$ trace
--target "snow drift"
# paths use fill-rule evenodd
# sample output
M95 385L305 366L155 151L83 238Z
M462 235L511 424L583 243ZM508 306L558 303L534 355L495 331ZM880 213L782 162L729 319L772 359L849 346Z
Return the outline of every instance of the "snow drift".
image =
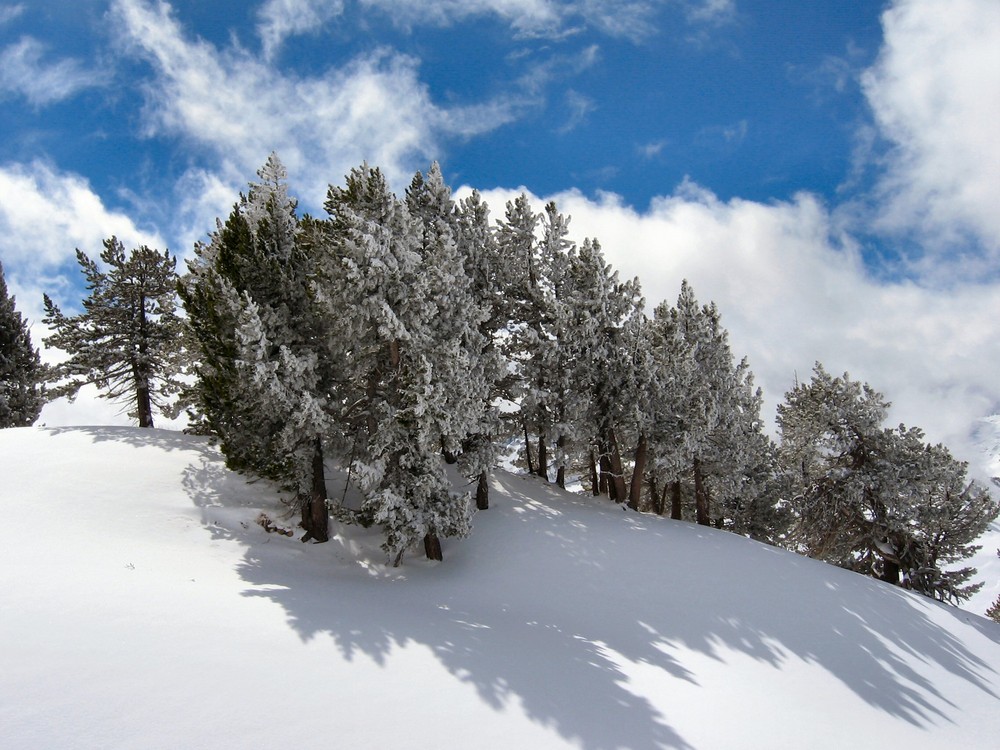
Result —
M833 567L713 530L626 511L606 501L568 494L535 480L497 472L492 485L492 509L476 514L470 539L446 542L444 564L407 556L401 569L387 568L377 531L342 527L328 545L305 545L254 523L263 511L279 526L292 526L272 486L233 475L207 441L173 432L105 427L8 429L0 432L3 473L0 500L5 529L0 562L0 747L120 748L373 747L440 748L697 748L990 747L1000 733L1000 626L981 617Z

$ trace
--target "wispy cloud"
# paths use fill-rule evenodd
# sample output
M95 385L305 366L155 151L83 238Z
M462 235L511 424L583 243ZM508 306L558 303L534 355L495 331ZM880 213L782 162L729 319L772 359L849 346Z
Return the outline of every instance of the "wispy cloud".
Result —
M370 12L378 12L397 27L408 29L430 26L444 27L483 17L492 17L508 25L518 38L567 38L587 27L611 37L641 41L659 32L657 15L662 9L679 4L676 0L361 0L358 5ZM312 32L342 15L344 8L343 0L268 0L258 13L258 34L269 58L290 35ZM683 0L681 8L688 21L696 25L718 24L732 17L735 12L735 0Z
M569 111L569 115L566 121L557 131L560 134L566 134L574 130L579 126L586 121L588 115L595 110L597 105L593 99L571 89L566 92L564 98L566 106Z
M283 72L237 47L219 49L202 40L188 38L166 4L152 5L142 0L118 0L114 5L123 43L152 65L153 76L146 86L146 134L176 136L208 149L224 164L250 176L272 150L277 150L313 206L320 202L329 182L338 182L346 171L365 159L382 167L395 180L408 179L411 172L439 154L441 138L485 133L513 119L515 102L502 98L467 106L441 106L434 102L426 85L420 80L418 60L381 47L312 78Z
M0 5L0 25L6 24L18 17L24 12L25 8L24 4L19 3L14 5Z
M509 24L515 33L523 37L561 37L582 27L588 27L611 36L636 40L643 39L656 31L654 21L657 8L667 4L661 0L478 0L437 0L431 3L424 0L362 0L362 5L382 11L397 24L406 27L426 25L448 25L476 17L492 15Z
M735 16L737 12L735 0L687 0L685 4L687 17L693 22L719 24L731 21Z
M40 107L69 98L81 90L104 83L101 75L87 69L76 60L64 59L52 63L43 60L47 48L38 40L27 35L16 43L5 48L0 54L0 92L22 96L34 106Z
M639 155L645 159L651 159L660 155L668 143L665 139L639 145L636 150Z
M265 57L270 60L288 36L314 31L343 12L344 5L342 0L267 0L258 11L258 35L261 40Z

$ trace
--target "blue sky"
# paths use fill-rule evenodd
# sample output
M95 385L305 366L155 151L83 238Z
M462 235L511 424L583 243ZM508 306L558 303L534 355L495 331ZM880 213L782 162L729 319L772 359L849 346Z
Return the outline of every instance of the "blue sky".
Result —
M55 0L0 3L0 253L20 309L37 322L43 290L72 307L80 299L72 249L96 253L109 234L187 254L228 209L272 149L280 154L303 208L318 214L326 188L363 160L381 165L401 191L413 172L438 159L452 185L479 187L499 216L505 201L523 189L542 202L554 197L572 217L575 240L595 235L622 274L640 277L649 302L675 298L682 277L690 279L700 299L717 301L737 354L747 353L771 408L815 360L869 381L897 404L895 415L970 454L980 418L1000 411L1000 358L995 333L1000 313L1000 138L1000 5L994 0L893 0L884 3L788 2L773 0L229 0ZM48 421L85 419L97 405L49 406Z

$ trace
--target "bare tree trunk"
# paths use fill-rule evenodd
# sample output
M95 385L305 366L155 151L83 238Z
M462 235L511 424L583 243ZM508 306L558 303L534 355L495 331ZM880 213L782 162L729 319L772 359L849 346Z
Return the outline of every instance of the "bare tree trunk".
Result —
M614 486L612 478L612 471L611 462L606 450L602 450L599 460L600 464L600 494L609 496L612 501L616 499L614 493Z
M529 475L534 475L535 471L532 459L531 442L529 436L527 424L522 422L525 440L525 449Z
M557 469L556 483L560 488L565 489L565 484L566 468L561 462ZM565 447L566 439L564 435L560 435L557 442L560 449L559 454L560 454L560 460L565 456L564 451L560 450Z
M441 543L436 533L432 532L428 532L424 538L424 548L427 559L438 561L443 561L443 553Z
M649 494L649 506L653 511L659 515L663 515L663 505L659 498L658 485L655 472L650 472L648 480Z
M592 491L592 495L596 497L601 495L600 477L598 473L597 462L593 449L591 449L589 453L589 466Z
M140 377L136 382L137 414L140 428L153 428L154 425L152 413L151 398L148 381Z
M476 494L476 504L477 510L485 510L489 508L489 493L488 472L484 469L479 476Z
M670 484L671 496L671 520L682 520L682 497L680 480L676 479Z
M619 447L613 427L608 432L608 443L610 451L610 463L612 474L612 485L614 489L614 500L619 503L625 502L628 496L625 487L624 472Z
M303 543L313 540L320 543L329 541L329 513L327 502L324 461L321 438L317 436L315 442L311 473L311 491L309 495L301 498L302 526L306 532L302 539Z
M891 559L883 558L883 572L880 579L894 585L899 585L901 572L899 563Z
M635 453L633 473L631 478L629 495L628 506L634 510L638 510L641 498L643 480L644 476L648 450L645 433L641 433Z
M548 461L547 440L545 434L540 432L538 438L538 476L542 477L545 481L549 481L548 470Z
M706 526L710 525L710 521L708 509L708 495L704 483L702 464L700 458L695 458L693 467L694 473L696 520L697 524Z

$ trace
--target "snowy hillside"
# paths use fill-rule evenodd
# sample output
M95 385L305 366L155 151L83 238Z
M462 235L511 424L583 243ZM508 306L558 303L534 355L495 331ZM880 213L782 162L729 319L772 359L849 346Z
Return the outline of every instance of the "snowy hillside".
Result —
M385 568L378 534L352 528L328 544L309 546L255 524L261 511L289 527L270 487L231 474L207 442L173 432L101 427L0 430L4 532L0 560L0 748L386 748L758 748L993 747L1000 730L1000 627L974 614L725 533L635 513L505 473L494 477L493 508L476 516L471 539L446 542L444 564L430 564L411 554L400 569Z

